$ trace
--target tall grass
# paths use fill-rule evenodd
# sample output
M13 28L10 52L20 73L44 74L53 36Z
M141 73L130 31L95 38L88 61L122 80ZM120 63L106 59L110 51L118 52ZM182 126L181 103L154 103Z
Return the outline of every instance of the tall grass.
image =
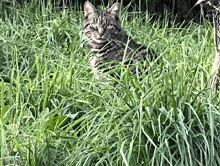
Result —
M150 64L145 73L136 75L132 75L123 63L116 67L120 70L119 79L111 78L118 83L114 85L103 82L106 86L100 89L100 83L95 77L89 63L89 57L90 51L87 46L83 33L83 13L75 7L54 7L53 3L44 3L44 1L33 1L20 6L15 4L10 6L2 6L0 25L0 92L1 105L0 109L1 147L1 165L44 165L49 166L74 165L78 166L97 165L124 165L129 166L150 165L154 166L177 165L187 166L198 165L220 165L219 106L219 92L212 94L209 83L211 66L214 56L213 31L210 23L206 22L202 25L198 25L191 22L185 27L178 25L168 26L168 21L150 23L148 15L144 16L138 12L122 10L121 19L123 29L138 42L154 49L160 58L160 64L155 67L154 62Z

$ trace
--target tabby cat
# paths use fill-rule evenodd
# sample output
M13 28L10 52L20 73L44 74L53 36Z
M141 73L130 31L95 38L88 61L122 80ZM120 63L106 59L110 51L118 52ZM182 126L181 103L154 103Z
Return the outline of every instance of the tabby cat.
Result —
M95 8L90 2L86 1L84 4L84 32L91 50L94 54L90 58L90 64L96 71L96 75L98 79L107 78L101 74L100 70L104 64L111 62L111 66L113 66L120 62L124 61L128 65L131 72L135 74L136 72L136 68L135 64L139 61L148 59L152 60L153 56L153 50L148 49L144 46L138 44L132 39L122 30L121 25L119 18L120 4L116 2L110 9L106 10L100 10Z

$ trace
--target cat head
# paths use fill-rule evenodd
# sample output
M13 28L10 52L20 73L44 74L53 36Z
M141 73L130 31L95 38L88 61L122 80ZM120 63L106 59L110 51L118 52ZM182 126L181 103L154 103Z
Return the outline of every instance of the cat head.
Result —
M84 4L84 28L85 34L89 43L89 44L93 43L101 44L116 38L121 29L119 17L120 5L119 3L115 3L110 9L106 10L100 10L95 8L90 2L86 1Z

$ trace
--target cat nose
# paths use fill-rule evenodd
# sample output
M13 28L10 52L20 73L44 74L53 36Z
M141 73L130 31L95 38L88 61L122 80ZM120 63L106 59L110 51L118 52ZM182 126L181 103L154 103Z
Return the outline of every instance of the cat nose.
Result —
M103 36L104 32L104 28L99 28L98 31L98 33L100 37Z

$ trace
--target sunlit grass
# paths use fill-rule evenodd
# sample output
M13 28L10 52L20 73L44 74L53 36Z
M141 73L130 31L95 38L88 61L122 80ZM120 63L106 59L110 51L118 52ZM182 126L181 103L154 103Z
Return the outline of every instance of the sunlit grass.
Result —
M203 25L198 25L191 22L186 27L174 25L169 27L168 21L150 23L148 16L144 16L137 12L122 11L121 18L123 29L139 43L143 44L155 50L161 62L157 67L153 61L147 69L147 73L132 75L125 65L121 64L116 68L120 71L119 78L110 78L118 84L109 84L104 82L104 88L99 87L100 83L95 77L89 64L89 56L90 52L83 35L83 13L75 7L71 8L55 7L51 4L46 4L40 0L40 5L34 1L30 3L25 3L22 7L15 4L7 7L1 5L0 34L0 88L1 110L0 114L1 142L1 165L74 165L78 166L87 165L128 165L132 166L147 165L180 165L184 166L201 165L216 165L220 164L219 108L219 93L211 94L209 80L214 54L214 48L211 25L208 21Z

